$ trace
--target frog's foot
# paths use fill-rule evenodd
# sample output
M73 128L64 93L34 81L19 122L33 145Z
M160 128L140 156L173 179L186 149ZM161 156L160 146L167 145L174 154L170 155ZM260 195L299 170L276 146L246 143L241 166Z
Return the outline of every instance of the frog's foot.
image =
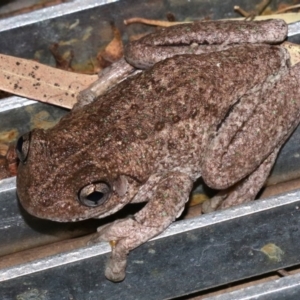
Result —
M110 280L116 282L122 281L125 277L125 273L127 262L127 256L130 250L136 246L140 245L146 237L148 237L147 233L140 224L131 218L126 219L118 220L112 223L102 227L98 228L97 236L92 239L89 243L97 243L101 241L106 241L110 243L112 250L111 256L107 263L105 271L105 276ZM133 232L137 232L139 234L132 236L132 235ZM143 238L143 232L145 235Z
M239 184L237 184L235 189L228 189L220 192L215 196L210 199L209 199L202 203L201 210L204 214L212 212L218 210L226 208L240 204L254 200L256 194L246 195L247 190L242 188L245 187L244 181L243 181ZM258 192L260 188L254 190Z
M179 172L170 172L165 174L151 176L135 197L136 201L140 199L150 199L145 207L131 218L116 221L113 223L99 228L98 235L93 241L95 242L102 241L108 241L112 247L112 253L107 265L105 273L106 277L112 281L120 281L124 279L127 259L127 255L129 251L139 246L165 230L182 212L189 197L193 184L191 178L186 174Z
M276 159L279 150L281 146L280 144L263 162L255 171L243 180L236 184L232 187L219 193L214 197L206 201L202 205L202 213L208 213L214 211L218 209L224 209L233 206L248 202L254 200L256 196L262 187L265 182Z
M202 203L201 208L202 213L204 213L204 214L212 212L216 210L220 207L221 204L226 198L228 194L224 191L222 191L215 196L210 199L209 199Z

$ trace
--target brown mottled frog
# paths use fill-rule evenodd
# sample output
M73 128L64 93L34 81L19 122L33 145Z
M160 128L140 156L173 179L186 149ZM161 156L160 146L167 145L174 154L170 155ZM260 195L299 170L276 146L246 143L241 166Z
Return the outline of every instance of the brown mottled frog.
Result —
M219 196L217 203L222 208L254 199L268 175L280 148L297 125L300 116L300 65L289 67L289 55L283 47L263 43L275 44L284 40L287 30L285 22L276 20L260 22L210 22L160 30L138 42L129 45L126 52L128 62L146 70L123 81L90 103L73 110L55 126L49 130L36 129L20 138L17 147L20 162L17 179L17 190L20 201L28 212L38 217L62 222L104 217L113 214L129 203L148 202L143 208L133 216L99 228L97 241L109 241L112 245L112 255L106 267L106 277L114 282L124 280L128 252L165 230L182 212L195 180L201 176L210 187L222 190L235 186L230 191ZM173 57L163 44L176 44ZM179 45L183 45L184 53L193 52L190 54L182 54ZM161 56L156 53L156 47L161 48ZM141 61L141 53L147 58ZM203 44L204 50L198 44Z

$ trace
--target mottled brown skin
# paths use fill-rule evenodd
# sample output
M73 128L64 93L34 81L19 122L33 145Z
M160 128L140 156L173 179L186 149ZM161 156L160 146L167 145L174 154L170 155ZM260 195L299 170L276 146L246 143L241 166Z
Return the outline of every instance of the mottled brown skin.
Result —
M166 28L161 28L139 40L129 43L125 49L126 60L135 67L144 69L151 66L159 61L175 55L188 54L199 54L224 50L243 44L259 44L270 44L279 43L285 40L287 33L287 24L282 20L276 18L271 20L255 21L256 22L230 20L226 21L202 21L178 25Z
M106 278L115 281L123 280L125 276L126 258L129 251L161 232L180 215L188 198L194 181L201 176L212 188L225 189L236 184L232 193L219 196L216 202L224 200L224 206L252 200L263 184L271 168L279 148L298 123L300 107L299 64L290 70L288 66L288 55L286 50L277 46L261 45L244 45L230 50L200 55L182 55L164 60L148 70L124 81L90 104L74 110L50 130L32 130L28 154L18 171L17 188L21 203L30 213L39 217L59 221L73 221L96 217L100 218L114 213L128 203L139 202L148 202L145 207L131 218L120 220L99 229L97 241L114 241L111 258L106 268ZM88 208L77 199L80 188L96 181L106 182L111 188L111 195L102 205Z
M78 220L107 214L120 200L113 197L101 207L91 209L83 206L76 200L78 190L88 182L92 182L103 178L112 184L121 174L129 177L135 184L135 190L128 194L125 202L128 203L139 188L145 184L151 175L176 168L180 171L186 168L193 181L203 173L198 163L203 164L203 154L213 139L218 126L224 118L229 108L245 93L271 76L275 76L286 67L286 52L282 48L265 46L248 46L226 51L198 56L191 55L179 56L161 62L145 72L123 82L94 102L68 114L54 127L46 131L38 129L32 131L30 149L26 164L20 164L18 172L18 193L25 208L34 215L59 221ZM225 188L231 184L219 184L215 187ZM265 64L265 56L270 58Z
M135 68L142 69L146 69L152 66L159 61L178 55L187 54L200 54L225 50L243 44L278 44L285 40L288 29L287 25L283 20L277 19L272 19L268 20L258 21L253 22L245 21L203 21L178 25L165 28L159 28L155 32L128 44L125 48L125 57L112 65L99 74L99 79L88 88L80 92L77 103L74 107L76 109L94 101L100 95L104 94L111 86L116 84L134 72Z

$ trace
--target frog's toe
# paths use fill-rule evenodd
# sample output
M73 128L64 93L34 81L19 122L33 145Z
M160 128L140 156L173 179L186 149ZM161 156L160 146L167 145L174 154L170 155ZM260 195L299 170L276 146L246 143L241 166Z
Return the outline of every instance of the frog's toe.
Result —
M218 195L214 197L210 199L209 199L202 203L202 208L201 206L202 212L203 213L209 213L214 211L218 209L223 201L224 199L224 195Z
M125 272L127 261L126 259L121 261L117 261L112 258L110 258L106 266L105 273L106 278L111 281L115 282L119 282L124 280L125 276Z

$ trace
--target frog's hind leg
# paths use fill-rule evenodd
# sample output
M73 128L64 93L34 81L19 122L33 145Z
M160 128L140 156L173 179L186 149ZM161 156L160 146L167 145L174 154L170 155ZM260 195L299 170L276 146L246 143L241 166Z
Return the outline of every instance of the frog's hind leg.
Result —
M263 186L272 168L276 159L280 147L276 147L278 148L270 155L264 161L256 170L244 179L239 182L232 187L225 190L221 191L214 197L206 201L202 205L202 213L208 213L220 209L224 209L233 206L248 202L254 200L256 196L260 190Z
M275 80L266 82L261 89L243 98L248 100L255 99L262 99L255 107L250 110L246 109L244 114L245 105L235 106L232 112L221 127L216 136L208 148L207 154L203 164L202 176L204 180L209 186L220 190L224 190L232 186L238 185L234 193L227 198L221 206L226 207L253 199L262 186L273 164L279 150L299 123L300 117L300 62ZM216 202L218 206L217 198L211 201L211 206Z
M202 176L207 185L218 190L227 189L246 177L257 169L271 154L279 146L284 143L299 123L300 117L300 63L277 77L263 84L259 89L249 94L242 97L238 105L235 106L220 128L208 147L206 153L205 158L202 164Z

